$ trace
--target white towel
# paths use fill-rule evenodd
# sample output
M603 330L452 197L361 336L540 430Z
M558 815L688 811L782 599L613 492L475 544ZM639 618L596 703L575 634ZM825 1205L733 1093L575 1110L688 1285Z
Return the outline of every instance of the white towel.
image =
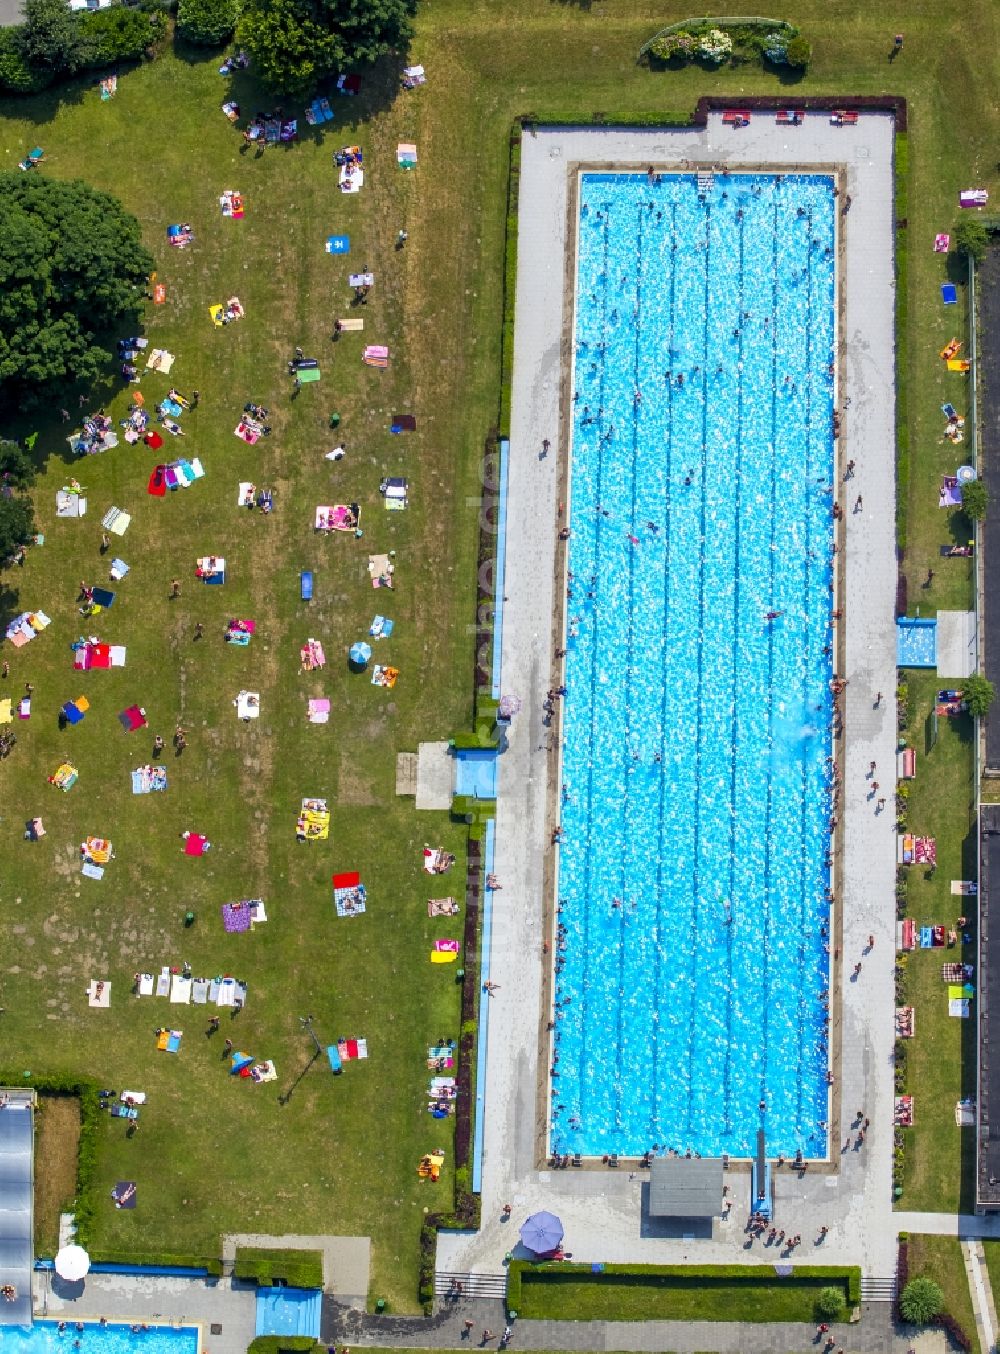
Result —
M192 978L185 978L178 974L173 974L170 991L170 1002L176 1004L187 1004L191 1003L192 983Z

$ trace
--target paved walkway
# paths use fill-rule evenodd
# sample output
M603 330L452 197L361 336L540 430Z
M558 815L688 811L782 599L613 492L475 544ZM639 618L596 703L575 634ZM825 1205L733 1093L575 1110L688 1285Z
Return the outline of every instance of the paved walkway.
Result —
M984 1354L993 1354L998 1326L990 1278L981 1241L964 1239L961 1243L980 1346Z
M896 1230L902 1232L957 1236L964 1238L1000 1239L1000 1215L979 1217L974 1215L957 1215L942 1213L922 1213L898 1211L892 1215Z
M34 1309L36 1317L88 1321L106 1316L110 1321L200 1325L199 1349L207 1354L245 1354L256 1330L256 1284L223 1279L152 1278L128 1275L89 1274L81 1283L67 1285L49 1270L34 1275Z
M797 1258L812 1263L821 1252L811 1244L821 1224L830 1228L821 1257L830 1263L860 1263L867 1275L886 1278L895 1272L895 1225L891 1210L895 831L892 811L877 814L864 775L875 759L891 807L896 765L892 122L885 114L863 114L855 128L832 128L827 116L809 115L797 129L756 117L748 129L724 129L717 114L703 130L557 128L524 134L522 152L502 685L525 700L500 761L495 870L504 890L497 895L490 957L490 978L499 986L490 1014L481 1231L438 1236L438 1269L456 1273L500 1270L520 1222L533 1209L550 1208L561 1216L575 1259L663 1263L759 1261L771 1253L748 1243L742 1228L748 1207L748 1175L730 1174L735 1219L698 1244L651 1235L642 1208L642 1182L627 1170L549 1172L537 1168L547 1128L546 1066L538 1062L543 1009L545 857L552 825L547 794L550 731L542 724L542 697L553 683L554 556L560 490L558 451L565 456L568 429L560 422L569 168L579 162L669 167L685 162L838 166L852 208L844 219L843 430L839 456L856 460L846 513L846 748L843 961L854 966L872 934L876 943L857 981L844 983L832 1034L841 1044L841 1122L833 1125L837 1174L777 1174L778 1224L807 1238ZM858 1108L872 1121L864 1149L839 1152ZM504 1202L515 1207L509 1224L499 1222ZM543 437L552 441L553 455L538 456ZM864 493L864 509L853 513L854 496Z
M791 1323L743 1323L692 1321L604 1322L516 1320L510 1347L512 1351L664 1351L676 1354L794 1354L821 1349L813 1326ZM504 1326L503 1306L498 1302L462 1302L425 1321L360 1315L325 1303L322 1336L324 1342L357 1347L456 1349L496 1349L496 1338L484 1347L479 1341L484 1328L500 1335ZM836 1325L831 1331L847 1354L902 1354L912 1348L920 1354L945 1354L949 1344L942 1332L933 1330L917 1334L894 1326L889 1303L865 1305L860 1323ZM464 1332L464 1319L472 1320L474 1326L467 1338Z

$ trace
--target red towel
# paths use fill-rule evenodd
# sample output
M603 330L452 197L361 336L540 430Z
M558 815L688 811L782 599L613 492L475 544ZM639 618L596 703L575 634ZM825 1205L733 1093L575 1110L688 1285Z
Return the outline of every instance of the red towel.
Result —
M145 434L144 441L151 449L159 449L163 444L163 438L156 430L150 430Z
M360 874L356 872L349 872L332 876L333 889L348 888L354 888L358 886L360 882Z
M165 467L161 465L156 466L151 475L147 486L148 492L151 496L166 496L165 471Z
M207 842L207 840L203 835L191 833L185 840L184 850L186 855L195 856L200 856L204 854Z
M110 645L99 643L90 646L90 667L101 669L111 669Z

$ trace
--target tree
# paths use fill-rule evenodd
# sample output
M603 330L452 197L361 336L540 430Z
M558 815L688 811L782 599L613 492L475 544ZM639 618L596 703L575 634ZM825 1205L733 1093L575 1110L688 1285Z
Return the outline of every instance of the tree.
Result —
M942 1290L938 1284L929 1278L919 1276L910 1280L904 1288L900 1298L900 1310L905 1320L913 1324L924 1325L932 1321L935 1316L942 1311L944 1299Z
M248 51L262 80L278 92L302 97L312 91L320 79L340 64L341 48L334 35L316 20L312 12L313 7L304 0L254 0L243 13L238 32L239 41Z
M94 381L112 354L100 345L105 330L135 310L154 260L141 244L139 223L114 198L79 181L61 182L33 174L1 173L0 178L0 398L30 406L45 394L45 387L57 380Z
M962 486L962 508L967 517L973 521L981 521L985 519L987 512L989 500L988 492L982 480L974 480Z
M83 61L82 38L77 17L69 8L65 0L25 0L22 25L17 29L17 40L21 55L29 66L53 75L71 74L79 68Z
M985 257L989 244L989 233L983 222L977 216L962 216L955 228L954 235L957 250L979 263Z
M406 48L412 36L412 17L416 9L416 0L322 0L321 8L326 11L326 21L338 36L344 49L340 64L360 64L371 63L392 52Z
M811 59L811 45L807 39L800 35L796 35L788 41L785 51L785 60L788 65L799 70L803 70L808 66Z
M4 490L8 487L19 490L26 490L33 484L36 474L36 467L27 452L17 443L6 440L0 440L0 485Z
M20 549L30 543L34 534L33 504L29 498L22 496L7 498L0 495L0 568L12 561Z
M177 30L184 39L196 45L217 46L227 41L235 30L240 8L239 0L179 0L177 15Z
M994 698L995 692L994 685L981 674L976 673L963 680L963 698L970 713L977 718L982 718L986 716Z
M239 42L249 51L263 80L281 93L300 96L310 93L322 78L349 65L372 62L387 53L406 46L412 33L411 19L417 0L247 0L238 29Z
M846 1304L843 1292L840 1288L833 1286L826 1286L821 1289L817 1296L815 1305L817 1314L826 1319L837 1319L843 1316Z

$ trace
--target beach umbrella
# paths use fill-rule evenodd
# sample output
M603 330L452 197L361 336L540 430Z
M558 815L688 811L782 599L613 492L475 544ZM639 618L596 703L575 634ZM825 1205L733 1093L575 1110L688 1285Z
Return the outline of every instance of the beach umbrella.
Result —
M58 1275L69 1282L75 1282L83 1279L90 1269L90 1257L86 1250L75 1244L71 1244L60 1249L55 1258L55 1269Z
M551 1213L543 1211L530 1216L520 1228L520 1238L527 1249L538 1255L544 1255L557 1249L564 1235L564 1230L561 1221Z
M357 641L351 647L349 651L349 658L351 663L360 667L364 667L368 662L371 657L372 651L370 645L363 641Z

